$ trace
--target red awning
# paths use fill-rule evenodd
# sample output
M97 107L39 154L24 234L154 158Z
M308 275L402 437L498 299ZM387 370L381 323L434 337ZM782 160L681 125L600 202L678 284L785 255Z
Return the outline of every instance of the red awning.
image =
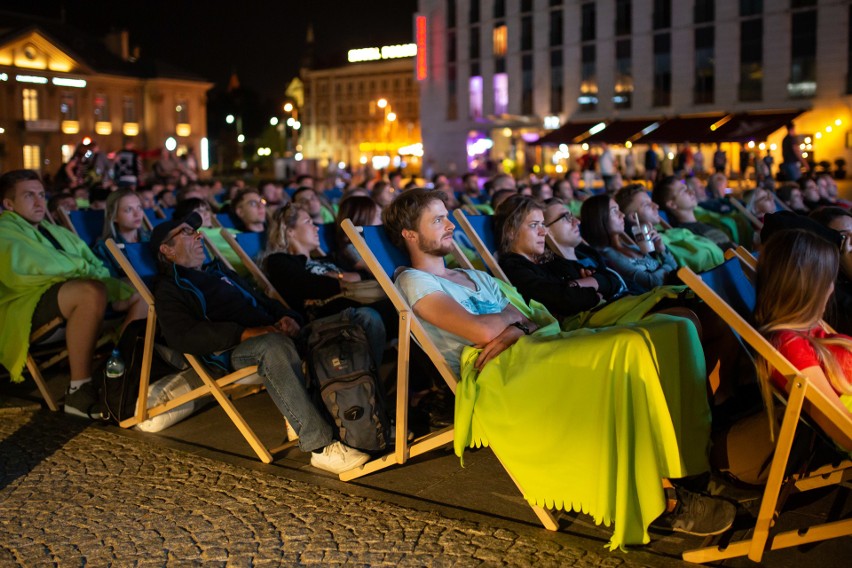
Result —
M574 144L574 139L585 133L601 121L595 121L591 122L585 121L581 122L569 122L557 129L544 136L534 143L536 145L552 145L557 146L561 144Z
M797 110L771 111L765 112L761 111L736 114L728 121L721 125L712 133L710 142L736 142L743 143L751 141L761 141L799 116L805 111L796 109Z
M604 142L610 144L622 144L638 135L644 130L650 127L656 123L661 123L666 119L658 118L650 118L646 119L634 119L616 120L609 123L605 128L580 141L586 143L597 143Z
M653 143L664 144L675 144L688 142L693 143L704 143L715 141L711 127L729 116L724 114L706 116L684 116L672 118L664 122L657 128L649 132L645 135L632 142L638 144L649 144Z

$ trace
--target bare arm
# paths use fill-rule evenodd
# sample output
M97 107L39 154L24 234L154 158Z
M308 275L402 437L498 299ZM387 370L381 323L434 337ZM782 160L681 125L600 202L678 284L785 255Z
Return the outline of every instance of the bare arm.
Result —
M478 315L470 313L451 297L443 292L434 292L418 300L413 308L416 315L423 320L454 334L469 340L476 345L483 345L487 344L501 334L512 322L521 322L532 330L536 329L536 325L525 317L515 308L510 303L501 313Z
M841 410L845 414L850 414L850 412L840 400L839 396L832 387L828 378L820 366L813 366L800 370L801 374L807 377L811 383L829 399L833 405Z

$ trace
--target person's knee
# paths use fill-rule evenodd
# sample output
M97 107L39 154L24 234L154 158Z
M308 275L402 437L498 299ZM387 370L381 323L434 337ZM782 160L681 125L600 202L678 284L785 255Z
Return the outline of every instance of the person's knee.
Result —
M70 280L61 286L58 297L60 308L64 315L79 307L83 308L90 312L101 313L105 312L107 301L107 293L105 285L101 281L86 279L81 279L77 280Z
M354 309L351 317L351 321L366 330L379 330L384 331L384 325L380 315L376 310L366 307L363 307Z

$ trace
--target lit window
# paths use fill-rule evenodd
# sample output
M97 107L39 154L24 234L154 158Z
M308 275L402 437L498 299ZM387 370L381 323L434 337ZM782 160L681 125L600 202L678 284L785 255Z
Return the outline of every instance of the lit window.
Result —
M469 117L473 119L482 118L483 89L483 80L481 76L472 76L469 80Z
M37 171L41 169L41 151L39 145L23 145L23 161L24 169L35 170Z
M493 79L494 95L494 113L498 115L505 114L508 112L509 93L508 80L508 75L505 73L499 73L494 75Z
M23 89L22 93L23 107L23 117L25 121L34 121L39 119L38 91L35 89Z
M110 118L108 99L104 93L97 93L94 98L94 114L96 122L108 122Z
M505 24L494 28L493 33L493 54L496 56L505 56L507 51L507 27Z

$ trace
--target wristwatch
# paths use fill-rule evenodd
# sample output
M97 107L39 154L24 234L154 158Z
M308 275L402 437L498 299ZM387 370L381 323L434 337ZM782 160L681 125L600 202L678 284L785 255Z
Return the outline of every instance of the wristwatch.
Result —
M510 324L509 325L517 328L522 331L525 335L529 335L532 333L531 332L528 326L519 321L517 321Z

